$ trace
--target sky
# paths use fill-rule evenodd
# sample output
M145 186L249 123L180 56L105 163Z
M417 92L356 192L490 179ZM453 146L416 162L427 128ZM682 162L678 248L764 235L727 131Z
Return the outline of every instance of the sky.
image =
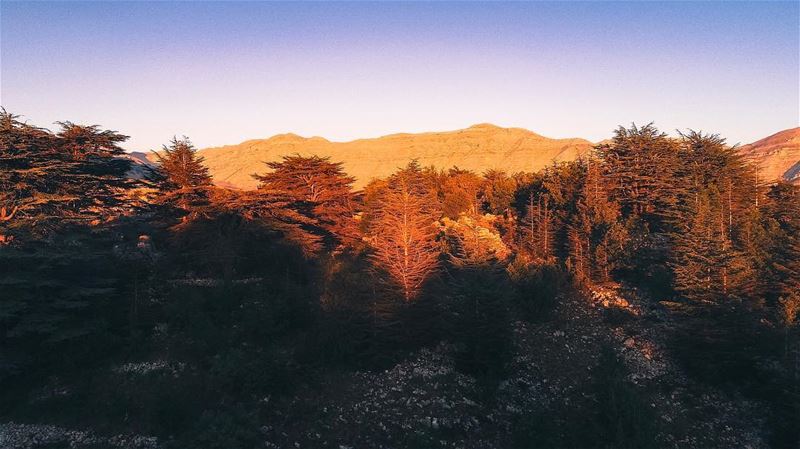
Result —
M748 143L800 123L800 2L626 2L403 3L149 2L19 2L0 0L0 105L36 125L55 128L54 122L65 120L117 130L131 137L124 147L141 151L156 149L174 136L188 135L197 147L218 146L288 132L340 141L403 132L451 130L483 123L526 128L549 137L581 137L596 141L609 137L616 126L654 122L662 131L693 129L722 134L731 143Z

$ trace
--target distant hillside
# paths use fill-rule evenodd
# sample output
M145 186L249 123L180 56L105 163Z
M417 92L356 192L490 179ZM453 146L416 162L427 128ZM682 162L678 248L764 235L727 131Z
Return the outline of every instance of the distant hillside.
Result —
M538 170L555 161L570 161L590 150L592 143L583 139L551 139L520 128L503 128L488 124L479 124L463 130L414 134L405 133L339 143L319 137L306 138L291 134L281 134L268 139L246 141L240 144L200 150L217 184L252 190L258 184L250 175L267 171L264 162L279 160L282 156L291 154L328 156L334 161L343 162L345 171L356 178L356 187L362 187L373 178L386 176L415 158L424 166L432 165L445 169L455 166L480 173L493 168L514 172Z
M521 128L503 128L488 124L480 124L462 130L413 134L403 133L346 142L333 142L321 137L306 138L293 134L280 134L267 139L245 141L239 144L200 150L217 184L221 186L252 190L258 185L251 175L268 171L263 162L275 161L290 154L328 156L334 161L343 162L345 170L357 179L356 188L362 187L373 178L387 176L416 157L423 166L433 165L443 169L455 166L481 173L491 168L501 169L511 173L522 171L537 171L555 161L570 161L589 151L593 144L582 138L551 139ZM759 178L765 182L774 182L781 178L800 184L800 127L779 132L756 142L741 146L740 151L750 160L759 165ZM141 177L142 165L153 161L153 154L129 153L134 162L133 176Z
M742 146L740 150L747 158L759 164L759 178L767 182L771 182L783 179L796 183L800 183L800 127L782 131L753 143Z

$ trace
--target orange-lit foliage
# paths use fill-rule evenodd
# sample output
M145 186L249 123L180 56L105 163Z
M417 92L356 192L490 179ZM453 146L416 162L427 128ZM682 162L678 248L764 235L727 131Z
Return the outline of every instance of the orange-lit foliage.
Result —
M456 166L448 171L442 187L443 193L443 209L444 215L456 220L461 213L476 214L480 212L479 192L483 181L479 176L472 172L459 169Z
M522 231L525 241L525 247L533 259L549 263L554 256L555 236L553 209L551 205L550 195L546 193L535 197L532 192L529 198L523 223Z
M197 155L194 147L188 138L184 137L181 139L173 138L169 145L165 145L160 153L153 153L157 156L158 165L151 174L151 180L156 182L159 186L162 194L156 201L160 203L172 204L181 209L184 214L195 215L208 204L208 191L211 187L212 180L207 167L203 166L203 158Z
M318 226L326 231L335 244L352 246L361 239L354 217L357 211L352 190L353 178L345 173L340 163L316 156L306 157L296 155L284 157L282 161L266 163L272 172L262 175L253 175L261 182L259 192L272 192L281 195L294 202L297 210L303 210L316 221Z
M70 225L82 225L103 222L129 212L132 207L125 193L135 183L123 176L130 167L130 162L120 157L124 152L118 145L128 138L113 131L103 130L96 126L77 125L70 122L59 122L60 130L56 133L18 121L19 117L0 109L0 244L10 242L11 234L43 236Z
M374 249L372 259L376 266L387 274L389 282L400 289L406 301L411 301L418 295L424 283L438 269L440 250L436 240L436 223L440 214L436 202L426 184L424 176L418 165L413 162L404 169L392 176L377 202L377 207L371 228L371 238Z
M621 250L625 236L625 229L618 222L620 213L618 204L609 198L607 182L602 175L598 161L591 160L587 162L584 184L577 202L574 216L567 230L569 252L568 265L578 280L586 282L610 280L610 271L614 268L614 258Z

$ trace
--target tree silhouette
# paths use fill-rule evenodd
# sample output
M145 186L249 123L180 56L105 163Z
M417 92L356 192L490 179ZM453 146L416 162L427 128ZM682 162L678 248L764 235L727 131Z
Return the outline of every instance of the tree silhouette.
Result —
M83 126L60 121L60 131L55 133L20 122L19 117L2 110L0 114L0 244L11 241L13 235L43 236L70 225L97 224L131 212L132 203L126 193L136 183L124 176L130 168L130 161L120 157L124 152L118 145L128 138L113 131L102 130L97 126Z

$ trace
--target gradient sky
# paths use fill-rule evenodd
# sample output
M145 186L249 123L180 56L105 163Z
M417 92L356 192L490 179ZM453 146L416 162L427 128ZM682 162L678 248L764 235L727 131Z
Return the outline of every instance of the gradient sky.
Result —
M582 137L596 141L607 137L618 124L655 122L663 130L694 128L723 134L729 141L747 143L800 123L800 2L705 2L417 3L117 2L0 2L0 104L40 127L62 120L101 125L130 135L129 150L154 150L175 135L188 135L198 147L231 144L284 132L342 140L401 132L456 129L483 122L527 128L549 137Z

